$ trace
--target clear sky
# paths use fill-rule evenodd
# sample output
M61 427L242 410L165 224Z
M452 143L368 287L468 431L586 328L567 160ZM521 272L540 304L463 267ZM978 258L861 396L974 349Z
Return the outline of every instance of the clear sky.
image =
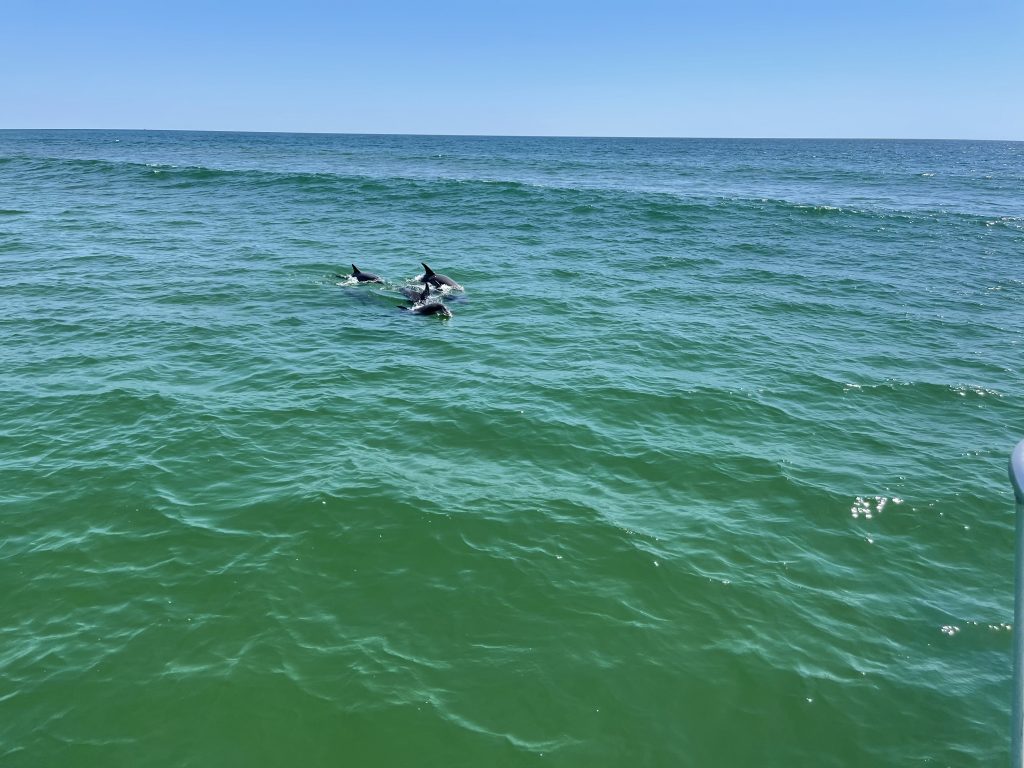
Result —
M137 128L322 132L731 137L870 137L1024 139L1024 0L708 0L592 2L546 0L430 2L283 0L90 1L4 0L0 7L0 128Z

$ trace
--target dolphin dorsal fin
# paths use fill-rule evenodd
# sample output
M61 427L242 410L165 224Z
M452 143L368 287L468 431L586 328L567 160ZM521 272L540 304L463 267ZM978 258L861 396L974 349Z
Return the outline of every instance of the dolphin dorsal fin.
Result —
M430 285L425 283L424 290L419 294L419 299L422 301L426 299L430 294Z
M354 264L352 264L353 274L358 274L360 271L356 265Z
M425 270L425 277L429 277L435 274L433 270L425 263L421 262L421 263Z

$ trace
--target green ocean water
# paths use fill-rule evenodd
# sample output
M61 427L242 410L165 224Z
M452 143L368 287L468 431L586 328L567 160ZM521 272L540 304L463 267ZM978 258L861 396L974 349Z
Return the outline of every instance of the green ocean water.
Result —
M1008 760L1014 504L1005 472L1009 451L1024 435L1024 144L987 142L639 140L0 130L0 763L4 766L993 766ZM445 295L450 321L398 311L424 260L466 287ZM353 262L386 282L356 285L344 277Z

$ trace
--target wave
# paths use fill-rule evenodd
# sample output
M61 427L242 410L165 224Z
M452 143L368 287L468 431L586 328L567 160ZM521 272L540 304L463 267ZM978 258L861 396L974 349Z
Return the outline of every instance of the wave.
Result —
M971 212L912 208L874 204L856 206L833 200L805 200L780 197L669 190L631 185L620 179L604 182L563 181L541 177L507 178L484 175L421 173L367 173L343 171L281 170L261 168L230 168L200 165L179 166L171 164L99 159L15 156L0 158L8 167L4 171L17 173L19 165L36 180L49 178L62 184L125 182L134 185L154 185L175 190L238 189L274 194L314 196L329 200L350 195L422 202L460 200L467 204L550 205L555 216L588 217L618 211L659 225L684 220L695 214L719 216L733 212L742 215L783 217L798 221L880 220L923 221L952 218L981 226L1021 230L1024 219L1014 216L995 217ZM18 216L28 211L13 209L0 211L0 215ZM501 170L489 162L488 171Z
M844 393L875 397L890 397L900 403L912 403L917 408L940 406L947 407L959 398L982 399L992 402L1006 401L1007 395L991 387L975 383L940 383L936 382L887 380L879 383L848 383L844 385Z

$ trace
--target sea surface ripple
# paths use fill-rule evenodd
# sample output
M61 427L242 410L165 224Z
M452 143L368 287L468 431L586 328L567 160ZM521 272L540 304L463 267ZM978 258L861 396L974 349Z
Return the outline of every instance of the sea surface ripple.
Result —
M567 766L990 766L1008 759L1014 515L1005 462L1024 431L1024 144L989 142L639 140L83 131L0 131L0 590L0 763L6 766L552 765ZM467 287L446 295L451 321L397 311L425 261ZM353 285L350 263L385 276L381 285Z

